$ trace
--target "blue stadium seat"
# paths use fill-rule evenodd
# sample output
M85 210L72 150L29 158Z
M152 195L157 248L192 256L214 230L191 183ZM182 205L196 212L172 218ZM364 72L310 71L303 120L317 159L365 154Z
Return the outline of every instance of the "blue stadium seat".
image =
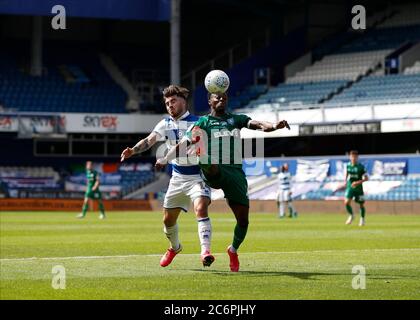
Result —
M91 112L105 112L112 104L114 112L125 112L126 94L111 78L100 63L98 53L92 49L80 50L75 46L51 46L47 43L45 47L45 67L47 72L42 77L33 77L23 72L16 62L22 60L21 53L17 48L3 48L0 54L0 94L5 107L29 111L74 111L77 106L89 106ZM77 83L66 82L66 78L60 71L60 65L66 65L75 77Z

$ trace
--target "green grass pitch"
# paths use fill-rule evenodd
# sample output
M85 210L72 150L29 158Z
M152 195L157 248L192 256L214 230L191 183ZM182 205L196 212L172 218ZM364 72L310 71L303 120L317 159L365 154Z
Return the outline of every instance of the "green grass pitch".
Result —
M231 213L212 214L213 232L213 251L217 259L210 268L203 268L199 260L199 246L196 221L191 213L180 215L180 240L185 248L166 269L159 266L160 255L166 250L168 243L163 233L160 212L109 212L107 220L98 220L98 213L91 213L83 220L77 220L74 213L54 213L40 212L23 213L1 212L0 217L0 252L0 299L266 299L420 299L420 216L367 215L367 225L361 228L355 223L351 226L344 226L346 216L342 214L303 214L297 219L278 219L275 214L262 214L252 213L248 235L240 250L241 272L230 273L226 247L231 241L235 221ZM66 288L61 290L52 289L52 268L57 265L64 266L66 274ZM352 289L353 276L352 267L361 264L366 270L366 289Z

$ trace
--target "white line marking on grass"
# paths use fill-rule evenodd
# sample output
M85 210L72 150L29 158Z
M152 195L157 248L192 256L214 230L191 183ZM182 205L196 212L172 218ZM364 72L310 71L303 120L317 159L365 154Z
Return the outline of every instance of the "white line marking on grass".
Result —
M375 252L398 251L420 251L420 248L384 248L382 249L359 249L361 250L354 249L340 250L342 249L330 250L317 250L295 251L286 251L278 252L274 251L260 252L241 252L240 255L248 255L271 254L296 254L319 253L332 253L341 252L345 253L356 252ZM124 255L102 256L81 256L59 257L37 257L15 258L6 258L0 259L0 262L17 261L52 260L69 260L98 259L127 258L150 257L161 257L163 254L133 254L129 255ZM179 254L182 256L187 256L198 255L198 253L190 253L186 254ZM212 253L216 255L221 255L226 253L224 252L222 253Z

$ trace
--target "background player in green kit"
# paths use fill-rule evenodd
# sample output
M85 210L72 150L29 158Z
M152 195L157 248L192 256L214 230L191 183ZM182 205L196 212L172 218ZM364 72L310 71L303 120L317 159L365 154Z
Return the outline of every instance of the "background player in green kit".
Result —
M222 189L229 206L233 212L237 221L234 231L233 243L226 249L230 259L230 268L233 273L239 271L239 262L237 252L247 233L249 221L249 209L248 186L245 174L242 168L242 141L240 135L240 129L247 128L254 130L258 129L269 132L286 127L290 129L287 121L283 120L275 124L269 122L252 120L247 115L227 113L226 108L228 97L226 93L208 95L208 100L211 110L210 114L201 117L187 133L182 141L170 150L164 158L157 160L156 167L161 168L169 161L175 157L178 152L185 152L187 145L193 143L199 158L199 163L205 183L214 189Z
M87 160L86 166L87 189L85 193L84 203L83 204L82 213L77 216L79 218L84 218L88 209L89 204L89 200L97 200L99 203L100 214L99 218L104 220L105 216L105 212L102 200L101 191L100 193L99 186L100 182L98 172L92 169L92 162Z
M346 168L346 181L345 202L345 206L349 216L346 222L347 225L351 224L353 220L353 211L351 206L351 202L354 197L356 203L360 204L360 219L359 226L363 226L365 223L365 212L364 201L363 182L368 180L365 167L360 163L358 163L358 152L353 149L350 153L350 162Z

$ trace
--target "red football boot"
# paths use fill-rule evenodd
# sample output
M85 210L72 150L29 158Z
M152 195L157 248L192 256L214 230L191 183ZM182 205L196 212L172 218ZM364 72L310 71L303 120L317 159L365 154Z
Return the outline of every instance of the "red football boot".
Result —
M238 272L239 270L240 262L239 264L238 254L231 251L230 248L231 247L230 245L227 249L227 252L229 256L230 260L230 268L232 272Z
M173 248L169 248L166 252L162 257L160 261L160 265L163 267L165 267L169 265L177 254L182 251L182 246L180 245L178 250L174 250Z

